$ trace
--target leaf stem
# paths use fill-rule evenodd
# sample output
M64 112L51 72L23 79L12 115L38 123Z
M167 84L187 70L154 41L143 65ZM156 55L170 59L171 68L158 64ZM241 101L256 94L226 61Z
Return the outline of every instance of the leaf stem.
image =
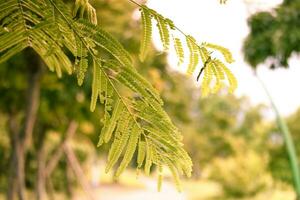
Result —
M288 127L285 121L282 117L277 108L268 90L263 81L259 78L257 74L256 75L257 79L258 79L262 86L265 92L268 97L274 112L276 116L277 124L279 129L282 133L284 140L290 163L295 190L297 198L298 200L300 197L300 173L299 164L297 156L294 142Z

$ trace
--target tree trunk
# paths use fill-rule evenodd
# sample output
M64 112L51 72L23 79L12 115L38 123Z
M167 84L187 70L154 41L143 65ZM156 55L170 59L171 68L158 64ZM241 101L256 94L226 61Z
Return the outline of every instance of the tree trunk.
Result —
M36 136L37 138L37 145L36 143L37 149L37 172L36 191L36 199L39 200L47 200L46 187L46 160L44 144L46 134L45 130L43 130Z
M54 191L52 185L51 179L51 175L54 170L58 164L60 162L59 161L64 154L64 146L73 136L76 132L78 125L78 123L72 120L69 124L64 137L59 145L56 149L56 150L47 163L45 171L46 181L49 189L51 188L52 193ZM72 194L73 192L71 187L72 177L72 172L69 165L66 166L67 184L67 191L68 195L70 198L71 200ZM49 195L50 199L54 199L55 198L50 196L52 195Z
M70 146L70 145L66 143L64 146L64 151L66 155L68 163L73 171L77 179L85 192L87 196L90 200L94 200L96 199L94 196L93 191L87 179L86 178L78 160L77 159L75 154L73 150Z
M67 186L67 191L68 199L71 199L72 200L74 196L74 190L72 186L72 184L74 180L73 174L74 175L72 172L72 170L69 164L67 164L66 169Z
M9 133L10 139L10 143L12 148L11 153L9 171L8 184L7 199L10 200L15 200L17 197L17 186L18 188L17 181L17 171L16 166L18 166L17 151L18 153L17 147L19 147L19 143L20 143L18 135L19 130L18 129L18 125L16 117L16 115L14 114L9 115L8 126L10 134Z
M51 174L56 167L59 161L63 155L64 151L64 145L72 138L76 131L78 126L78 123L72 120L69 124L66 132L65 135L64 139L62 140L60 144L56 149L56 150L47 163L46 170L46 176L49 177L51 176Z
M200 179L201 175L201 171L200 162L199 160L195 162L194 161L193 168L193 178L196 180Z
M49 200L55 200L55 192L53 184L51 179L47 178L46 179L46 183L48 195Z
M25 189L26 191L25 182L25 158L28 147L30 144L35 123L36 119L37 111L39 106L40 94L40 82L43 63L36 53L31 49L26 49L25 52L28 62L27 64L28 72L27 98L25 104L25 115L23 121L20 126L18 126L18 120L13 116L10 126L21 127L23 127L16 131L14 127L10 127L10 137L12 146L11 163L10 162L11 169L8 180L9 180L8 185L9 190L7 196L8 200L12 200L16 199L16 191L19 200L26 200Z

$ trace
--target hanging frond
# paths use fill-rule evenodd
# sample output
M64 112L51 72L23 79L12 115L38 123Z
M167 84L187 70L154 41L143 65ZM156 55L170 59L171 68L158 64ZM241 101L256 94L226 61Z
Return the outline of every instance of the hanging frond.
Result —
M80 86L83 84L84 78L88 68L88 59L84 58L81 58L77 63L75 66L77 73L77 78L79 87Z
M186 153L182 148L181 137L177 130L161 107L162 103L155 90L147 84L145 85L145 80L129 67L123 67L117 62L107 62L103 67L111 72L107 74L113 81L124 85L142 99L130 100L121 98L116 91L116 99L120 98L125 108L123 112L130 114L123 119L124 120L131 124L127 129L127 133L129 129L130 136L128 136L117 128L116 127L115 135L111 151L117 153L109 153L114 156L109 157L108 166L107 171L118 161L123 151L124 154L124 158L118 171L117 176L122 172L129 163L135 150L138 149L138 166L140 169L145 159L145 171L148 175L153 164L157 165L164 156L159 153L159 151L165 152L167 156L171 156L171 161L178 164L178 169L183 170L190 174L191 169L190 167L191 163L190 159ZM125 153L124 148L125 143L120 143L119 138L123 135L128 142ZM189 162L181 162L184 160Z
M230 85L229 90L232 94L234 92L237 87L237 82L236 78L233 74L229 69L229 68L226 67L221 61L217 60L214 61L216 65L220 67L220 70L223 70L226 75L228 81Z
M118 121L118 126L116 130L115 137L109 152L107 165L105 171L108 172L117 162L126 146L128 139L130 135L130 131L127 131L131 128L132 124L132 119L130 119L130 117L128 113L124 112L120 118L119 123Z
M170 42L170 38L169 23L168 23L169 21L165 19L162 15L158 14L156 11L152 10L149 9L149 10L154 17L157 23L157 27L159 31L160 38L163 45L165 51L167 51L169 48Z
M222 74L225 73L227 77L230 77L230 81L228 78L229 86L229 91L233 92L236 89L237 85L236 79L233 74L229 71L228 75L225 71L229 70L224 63L220 64L219 62L210 62L213 60L219 60L212 57L212 52L208 51L211 50L221 53L225 59L226 63L230 63L234 62L231 52L226 48L215 44L207 43L202 43L201 45L191 36L186 34L174 25L174 23L169 19L164 17L160 14L144 5L135 4L141 6L143 30L143 37L147 28L152 27L151 20L147 20L145 24L145 13L149 14L150 13L153 17L157 23L157 25L161 40L164 47L164 50L168 50L170 45L170 35L174 36L173 37L173 42L174 48L179 61L178 60L178 65L184 62L185 54L184 49L181 42L179 38L174 37L176 31L182 34L185 38L189 53L189 58L187 70L187 75L192 75L196 70L199 65L201 58L202 66L199 71L200 71L197 77L197 82L200 78L203 71L205 75L202 83L202 94L207 95L210 93L216 93L225 86ZM142 52L147 52L147 49L150 45L144 41L150 42L151 34L147 34L147 40L143 41L141 45ZM212 79L216 83L213 88L209 89ZM142 53L141 61L145 59L145 53ZM211 72L211 76L205 73ZM227 1L220 1L220 3L224 3ZM204 68L212 68L208 70ZM224 71L224 65L226 68Z
M188 75L192 75L196 68L199 62L198 45L197 47L195 39L191 36L187 36L186 39L187 47L188 45L190 55L188 69L187 68L187 73Z
M184 52L182 43L180 39L179 38L175 38L173 39L175 51L179 60L178 61L178 65L182 64L184 61Z
M84 14L85 12L87 13L87 17L90 22L94 24L97 24L97 18L96 11L93 7L89 2L88 0L76 0L75 3L73 11L73 17L76 17L78 15L81 17L79 18L84 18Z
M110 120L108 126L105 126L102 130L101 134L103 135L103 139L105 143L107 143L109 142L114 131L116 126L117 126L117 123L120 118L122 113L123 113L124 107L120 101L121 100L117 100L116 104L115 104L111 119Z
M68 8L62 0L9 0L0 2L0 64L25 48L33 48L42 59L50 70L55 71L60 78L65 70L69 75L75 70L79 86L83 84L90 64L92 64L92 77L90 110L94 111L99 101L103 106L105 111L101 120L103 126L99 138L99 146L105 143L111 143L106 170L107 172L120 161L121 163L115 175L119 176L130 163L135 152L138 152L137 166L149 174L153 165L160 167L167 166L173 174L177 187L180 188L179 177L183 175L190 176L192 169L191 159L183 148L182 137L162 107L163 102L158 93L149 82L144 79L133 67L131 57L121 44L110 34L106 32L100 27L96 26L97 22L96 13L94 9L87 0L76 0L73 12ZM215 49L223 54L226 61L230 61L230 56L226 50L217 46L198 45L195 39L190 36L185 36L190 53L190 63L187 73L191 74L196 70L200 57L203 65L204 75L203 82L208 93L219 88L215 86L216 89L211 88L212 80L217 79L216 83L227 80L230 86L229 90L233 91L237 85L236 79L227 67L221 61L212 58L207 48ZM156 22L165 51L170 47L170 37L177 28L172 21L145 6L142 6L143 36L140 56L143 61L147 53L151 39L151 29L152 25L151 16ZM184 61L184 53L182 45L179 39L175 39L174 44L180 62ZM124 94L122 88L128 90ZM159 176L159 186L161 181Z
M93 112L94 112L95 108L96 108L97 100L100 95L101 91L101 70L101 66L99 66L97 62L94 59L93 64L93 73L92 88L92 92L90 106L90 111Z
M130 55L118 41L111 35L105 31L101 28L92 24L82 19L77 21L73 24L72 28L81 36L81 41L85 44L85 48L87 48L95 54L94 52L97 52L96 48L100 48L108 52L109 53L122 64L125 66L129 66L132 65L132 60Z
M210 93L215 93L219 91L225 84L226 78L230 87L228 89L231 94L236 88L237 86L237 81L235 77L234 77L232 73L220 60L214 59L215 60L210 60L206 65L204 69L204 75L201 87L202 95L206 96Z
M156 182L158 182L157 186L157 190L160 192L161 191L163 176L163 169L162 165L159 165L158 168L158 181Z
M73 52L72 45L65 45L60 38L73 38L62 31L67 26L66 23L61 23L56 17L55 13L50 5L48 1L28 0L10 0L6 1L1 1L0 24L4 31L0 31L0 63L5 61L17 53L28 47L32 48L40 55L51 71L56 71L59 78L62 74L61 65L70 75L72 72L72 63L66 54L63 49L64 46L71 51Z
M145 169L145 174L148 175L150 174L150 170L153 163L153 147L152 149L151 144L150 142L146 140L147 141L146 144L146 157L144 171Z
M124 154L123 159L121 163L116 172L116 177L120 176L120 175L125 169L128 165L132 159L135 151L136 151L137 144L141 133L141 128L137 125L139 124L134 124L130 131L130 137L128 141L127 148Z
M141 168L143 163L145 159L146 151L146 143L140 139L138 149L138 155L137 160L138 168Z
M139 56L141 61L144 61L145 58L151 42L152 34L152 25L151 18L152 18L151 14L147 8L143 7L141 7L141 13L143 32L141 41L140 52Z
M201 60L204 65L203 67L205 67L205 64L207 64L209 60L210 62L211 58L210 54L207 49L202 46L198 46L198 50Z
M233 63L234 61L234 60L231 53L227 48L214 44L208 43L204 43L204 45L205 47L213 49L218 51L223 54L224 57L227 63Z
M212 73L211 68L207 67L205 67L204 70L203 80L201 86L201 88L202 96L206 96L211 92L210 85L210 84L212 80Z
M80 19L74 22L65 14L59 8L55 7L69 25L69 27L80 41L85 50L76 53L76 58L88 58L92 59L94 67L92 89L92 95L91 110L94 110L97 102L97 95L100 96L100 102L104 104L104 115L102 120L103 126L100 136L98 146L111 141L112 145L109 152L108 161L106 171L109 171L118 161L122 159L121 163L115 176L119 176L131 161L135 151L139 151L138 168L144 166L145 171L149 173L152 165L168 165L163 159L166 155L172 163L176 163L176 169L179 174L182 170L186 175L190 176L192 163L188 155L184 150L181 143L182 137L165 112L162 107L163 103L158 93L151 84L138 74L133 66L129 55L119 42L100 28L82 19ZM112 60L99 59L97 53L99 49L106 50L111 56ZM127 96L122 95L120 90L119 84L125 86L129 92ZM101 86L94 86L97 82ZM168 20L166 24L172 24Z
M219 0L220 4L226 4L227 0Z

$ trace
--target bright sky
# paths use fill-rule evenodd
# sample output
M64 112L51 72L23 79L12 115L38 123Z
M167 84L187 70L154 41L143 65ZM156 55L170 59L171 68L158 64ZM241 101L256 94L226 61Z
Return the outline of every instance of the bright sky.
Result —
M268 100L260 85L252 73L249 66L244 62L241 50L244 38L247 36L248 30L246 19L247 20L248 13L258 9L269 9L277 5L282 0L247 0L252 2L256 2L255 6L248 7L243 0L228 0L227 5L220 5L218 0L148 0L148 6L156 10L163 15L173 20L175 24L185 32L194 36L200 42L204 41L219 44L230 49L233 54L236 61L230 67L238 79L239 85L236 95L240 96L244 95L249 96L252 104L262 103L269 105ZM265 83L280 111L284 116L293 113L300 105L300 95L297 86L300 86L300 74L299 59L291 59L290 66L288 70L283 69L271 70L264 66L259 67L258 74ZM171 65L176 67L177 60L172 53L169 57ZM159 40L157 35L155 41Z

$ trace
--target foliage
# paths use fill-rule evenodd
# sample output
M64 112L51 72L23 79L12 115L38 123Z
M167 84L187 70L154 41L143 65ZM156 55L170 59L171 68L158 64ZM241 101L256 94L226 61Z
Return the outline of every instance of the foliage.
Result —
M105 104L105 112L103 122L104 126L100 138L99 145L110 140L115 129L115 138L109 154L108 169L112 167L120 157L125 145L127 148L117 174L119 175L127 166L132 158L138 142L146 142L146 148L147 152L145 170L148 171L153 163L159 165L167 164L176 178L178 177L176 169L183 170L188 176L191 172L191 162L188 156L181 146L179 133L166 114L162 109L162 102L157 93L148 82L139 75L132 66L130 56L118 42L111 36L100 28L82 19L74 21L67 8L61 1L9 1L1 4L1 8L6 11L1 15L1 62L5 61L13 55L28 47L32 47L43 59L51 71L56 71L59 77L63 74L60 66L64 66L68 74L72 73L72 63L62 48L67 48L73 55L75 59L75 68L77 73L78 85L82 84L87 70L89 58L93 64L94 72L92 88L91 110L94 111L98 96L101 102ZM96 23L94 10L88 4L76 1L73 14L74 18L79 14L80 18L84 18L84 11L88 12L88 18L91 22ZM121 96L116 87L116 83L120 83L136 94L134 98ZM99 50L106 50L115 59L110 61L98 57ZM163 120L154 120L159 118Z
M234 150L234 154L231 156L223 158L222 157L214 159L213 164L211 175L213 179L217 180L221 182L228 196L240 197L247 196L252 196L256 194L262 190L271 183L271 179L270 175L266 172L267 166L267 162L266 155L260 155L252 149L248 149L247 145L245 140L241 139L234 139L231 137L226 137ZM252 178L255 177L255 179Z
M268 58L271 64L270 68L283 67L288 67L288 59L291 57L293 53L298 53L300 40L299 23L300 16L298 11L300 5L300 1L291 1L287 0L271 12L260 12L251 17L249 21L249 25L251 29L250 35L247 38L244 45L244 49L246 61L251 64L252 67L256 68L258 64L265 62ZM291 172L293 177L295 189L298 199L300 195L300 173L299 164L296 153L293 140L288 127L282 118L270 95L267 90L262 81L260 81L266 93L270 100L272 107L277 119L277 124L283 137L288 157L290 162Z
M214 180L223 188L224 192L223 200L226 196L229 200L234 198L239 199L247 197L251 198L264 190L272 187L273 180L270 174L268 166L270 157L266 145L269 124L263 118L264 106L260 105L255 107L251 106L247 98L238 98L234 96L219 94L199 99L196 105L192 105L193 111L192 116L190 121L185 123L181 126L185 133L184 142L191 157L194 163L193 176L196 180L200 177L203 179ZM256 177L254 181L252 177ZM215 199L222 199L220 197Z
M273 180L268 170L268 154L264 151L259 151L253 147L253 144L247 145L247 140L243 138L234 139L230 136L226 138L230 140L230 145L233 150L232 154L226 157L218 157L215 159L213 159L212 166L212 170L210 171L210 175L213 180L217 180L221 184L224 189L226 196L239 198L244 197L252 197L268 188L272 188Z
M299 12L300 5L299 1L286 1L278 7L270 12L260 12L255 14L249 18L248 22L250 29L250 33L247 38L244 45L245 59L254 67L270 58L271 63L270 66L271 68L282 67L288 67L288 60L292 55L294 53L298 53L300 50L299 48L300 40L299 21L300 17Z
M292 176L290 172L290 169L288 157L285 156L287 152L284 145L282 136L278 133L278 127L273 127L269 132L269 138L268 149L271 156L270 157L270 161L269 166L273 176L275 179L286 182L292 184L293 181ZM299 124L298 122L300 117L300 113L299 108L297 111L286 119L287 120L287 124L289 128L293 138L295 144L298 144L300 139L298 133L300 129ZM296 145L295 148L299 159L300 152L299 145Z
M0 135L0 155L2 159L1 158L0 165L0 193L6 192L5 191L6 187L5 171L8 167L9 153L10 147L8 139L5 134L4 129L6 120L2 113L1 115L0 113L0 126L1 130Z
M26 184L27 188L33 189L36 183L37 145L40 141L38 136L44 133L46 138L44 142L45 155L44 156L47 161L52 157L62 139L65 138L65 132L70 121L75 120L83 126L88 122L94 132L99 132L100 126L93 126L93 124L97 124L99 120L99 116L94 114L89 111L89 87L84 87L80 88L74 87L75 77L71 76L64 77L63 79L57 80L56 74L50 73L44 73L41 84L41 101L38 113L38 119L35 127L35 131L33 137L33 144L30 148L26 160ZM9 132L6 122L11 112L16 112L19 121L21 121L24 114L24 102L19 99L26 99L26 86L27 64L28 60L23 53L15 56L7 62L0 65L0 72L1 76L0 80L0 93L3 94L0 102L1 106L0 113L5 118L0 121L6 124L1 124L1 128L4 132L1 132L1 140L3 143L0 148L3 153L3 162L0 163L1 170L0 179L4 181L4 184L0 185L0 190L7 191L7 170L9 162L9 154L13 147L9 142ZM95 150L91 144L92 141L95 147L98 139L96 134L92 134L80 127L76 135L73 139L74 147L77 156L80 155L79 160L83 162L89 157L93 156L91 149ZM67 178L61 178L66 176L66 161L63 157L50 178L53 185L56 191L66 191ZM84 150L79 148L84 145Z
M220 4L225 4L227 1L228 0L220 0Z
M212 56L210 50L215 50L223 55L226 63L231 63L234 61L229 50L221 46L207 43L198 44L196 40L191 36L184 33L178 28L174 24L170 19L164 17L155 11L143 5L136 4L140 6L143 28L143 32L142 41L140 49L140 56L141 60L144 60L147 54L148 48L150 44L152 35L152 18L156 21L161 41L165 51L169 50L171 43L179 59L178 65L179 64L183 63L185 56L183 45L183 43L178 35L178 32L184 36L185 42L189 50L189 62L187 70L187 74L192 75L195 71L201 59L202 63L202 67L198 75L197 80L199 80L201 73L204 72L204 76L201 87L203 96L206 96L211 93L216 93L224 86L227 78L229 85L229 91L232 92L237 88L237 80L231 72L220 59L214 58Z
M89 66L93 65L93 74L90 110L94 112L98 99L104 106L104 116L102 120L103 126L98 145L112 141L108 159L107 171L118 162L124 152L123 159L115 175L119 176L128 165L132 158L137 148L146 156L140 158L138 166L142 167L144 161L145 172L149 172L153 164L160 166L167 165L172 172L178 185L178 173L183 172L189 177L191 173L191 161L187 154L182 148L181 135L162 108L163 103L155 89L134 69L130 55L116 39L96 25L97 21L96 11L87 1L77 0L72 13L63 2L58 0L35 1L23 0L19 1L10 0L1 4L2 12L0 16L1 27L0 32L0 63L6 61L12 56L29 47L34 49L43 60L51 71L55 71L60 78L64 69L69 74L76 72L78 85L83 84ZM227 77L230 85L229 91L233 91L237 84L235 78L227 67L219 60L212 58L207 48L215 49L221 52L229 64L233 61L229 51L216 45L204 44L198 45L192 36L185 35L190 52L190 61L188 73L192 74L195 70L200 58L202 59L204 72L203 95L209 94L213 76L217 82L211 92L217 92L222 86L221 81ZM167 19L145 6L141 6L144 29L141 50L141 59L145 58L151 38L151 18L156 19L164 49L168 50L170 43L170 30L177 29L171 20ZM175 46L181 61L183 58L183 52L181 43L177 37ZM129 92L125 95L120 92L119 85L125 86ZM140 147L140 143L145 145L144 149Z

